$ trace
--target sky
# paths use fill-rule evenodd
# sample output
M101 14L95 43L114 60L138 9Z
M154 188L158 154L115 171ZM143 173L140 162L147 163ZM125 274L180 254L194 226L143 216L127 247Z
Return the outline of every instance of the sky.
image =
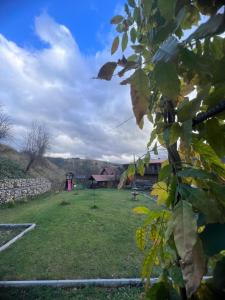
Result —
M38 0L34 1L26 0L0 0L0 103L11 118L13 125L13 139L9 142L18 150L22 149L25 135L32 122L37 120L46 124L51 136L51 147L47 155L58 157L75 157L96 159L122 163L132 161L133 154L142 155L146 150L146 146L152 128L146 119L143 131L138 128L134 118L118 128L115 127L133 115L128 86L120 86L117 77L110 82L91 79L96 76L101 65L108 61L117 59L119 54L115 58L111 57L110 50L114 34L114 30L110 24L111 17L123 9L123 0L86 0L82 1L68 0Z

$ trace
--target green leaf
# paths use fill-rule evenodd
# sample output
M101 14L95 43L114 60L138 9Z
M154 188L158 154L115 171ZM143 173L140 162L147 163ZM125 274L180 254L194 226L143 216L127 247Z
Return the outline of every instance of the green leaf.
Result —
M174 224L173 219L170 219L167 224L167 227L165 233L165 242L167 243L169 240L173 232L174 228Z
M153 268L156 255L158 249L158 245L157 244L153 247L151 247L150 251L149 251L144 260L142 271L142 278L148 278L149 280Z
M188 167L182 170L177 172L177 175L183 177L190 177L199 179L208 180L215 180L217 176L204 170L191 167Z
M159 88L163 95L168 97L171 98L175 98L178 96L180 88L180 81L179 81L177 72L175 64L171 62L166 62L168 63L162 62L158 62L160 63L157 63L154 69L154 76L157 84Z
M210 48L213 55L218 59L222 59L224 55L225 47L225 45L224 38L216 36L213 39L213 40L210 45Z
M148 290L147 295L147 299L153 300L170 299L169 296L169 291L166 287L164 282L157 282Z
M225 185L223 183L221 184L214 182L208 182L210 196L215 198L224 208L225 206Z
M166 128L163 132L163 137L164 143L166 146L167 148L169 145L169 128Z
M158 155L157 144L157 142L156 142L153 148L154 155Z
M217 173L220 176L224 178L225 178L225 167L214 151L210 146L205 143L201 141L196 141L193 143L193 147L196 152L199 153L202 160L207 162L207 164L210 164L211 169Z
M184 286L184 282L181 270L177 265L174 265L169 268L169 274L172 279L174 283L180 287L183 287Z
M172 176L172 180L170 177L170 186L169 195L166 203L169 208L170 206L171 205L173 206L177 199L176 200L177 196L177 178L176 176Z
M163 281L162 281L155 283L146 293L146 299L153 300L181 300L181 299L177 292L173 287L172 285L167 282Z
M127 16L129 16L129 18L131 14L130 11L129 7L127 3L125 3L124 8L125 13L126 11Z
M170 126L169 135L169 145L172 145L177 142L178 139L181 135L182 131L180 126L179 123L173 123L171 127Z
M140 52L144 51L144 46L140 44L136 44L138 45L131 45L131 47L135 52L136 53L142 53Z
M111 55L112 55L117 51L119 44L119 37L118 36L114 38L111 49Z
M163 217L165 221L168 218L170 218L170 213L168 211L160 209L161 210L155 210L151 209L149 212L147 217L144 222L144 226L152 225L155 224L156 220Z
M135 43L137 35L135 27L132 27L130 31L130 36L132 43Z
M124 171L121 176L120 179L120 181L118 185L118 189L121 189L126 183L128 177L127 172L128 171Z
M159 174L159 181L162 181L170 176L172 172L172 166L169 164L166 165L162 167L161 168Z
M135 166L133 162L132 164L130 164L127 170L127 175L129 179L132 179L135 174Z
M213 272L213 282L216 288L220 290L223 290L225 286L225 257L222 257L217 263Z
M116 26L116 31L120 33L121 33L125 31L125 27L123 23L121 23Z
M111 24L118 24L123 21L124 17L123 19L123 16L119 15L114 16L111 20Z
M158 0L158 6L161 14L164 18L168 20L173 19L175 12L175 8L177 0Z
M225 157L225 125L220 125L218 119L214 118L209 120L208 120L205 125L206 127L206 138L210 145L217 154L218 156L222 158L224 155Z
M115 70L117 66L117 63L115 62L108 62L102 66L99 71L97 78L100 79L109 80L107 81L111 80L112 77Z
M137 7L136 6L135 0L128 0L129 7L130 6L133 8Z
M150 151L147 151L147 152L144 158L144 164L147 165L150 163Z
M204 215L206 223L210 223L221 222L221 223L225 222L225 207L223 208L218 201L215 200L215 197L211 196L200 188L195 188L187 185L181 184L180 187L179 191L182 196L182 199L184 199L188 201L192 204L193 208Z
M142 0L143 8L143 13L145 17L148 17L151 12L152 7L153 3L153 1L151 0Z
M141 17L140 8L139 7L135 7L133 16L135 21L136 21L137 25L139 26L141 23Z
M128 36L127 32L124 32L122 39L122 51L125 51L126 48L128 43Z
M133 62L137 62L138 56L136 54L132 54L134 55L129 55L131 56L127 57L127 61Z
M192 100L193 101L188 101L188 99L187 99L180 104L177 111L178 120L179 122L183 122L191 119L196 115L199 110L201 102L201 99L197 99L199 98Z
M186 201L182 200L175 206L173 217L174 221L174 239L179 256L180 255L181 259L185 261L185 257L186 257L188 253L192 252L192 250L197 240L197 224L196 217L192 209L192 208L191 204Z
M147 147L149 148L154 140L155 140L157 136L156 132L156 128L154 129L153 129L151 133L149 143L148 141Z
M184 121L181 128L182 132L182 138L186 146L187 149L188 147L189 149L192 138L192 119Z
M144 176L145 170L145 168L144 163L142 159L139 159L137 162L137 172L142 176Z
M225 250L225 224L219 224L215 223L213 224L208 224L206 225L204 230L200 235L201 240L202 240L205 253L209 256L212 256L220 252L220 251Z
M144 71L143 70L139 68L134 73L132 77L131 84L131 96L134 114L136 118L136 121L140 128L144 127L143 126L143 118L146 113L147 115L148 107L149 87L149 83L148 78Z
M204 104L205 104L210 108L216 105L221 102L221 98L222 100L225 96L225 88L224 83L222 83L220 84L215 86L214 88L209 95L208 94L204 100Z

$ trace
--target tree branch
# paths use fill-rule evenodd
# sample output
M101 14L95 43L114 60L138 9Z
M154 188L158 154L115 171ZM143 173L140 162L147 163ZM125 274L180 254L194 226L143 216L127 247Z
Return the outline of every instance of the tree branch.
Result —
M222 100L221 102L212 108L205 112L200 113L195 117L197 118L193 118L192 123L193 128L194 126L199 124L203 122L211 117L212 117L224 111L225 111L225 100Z

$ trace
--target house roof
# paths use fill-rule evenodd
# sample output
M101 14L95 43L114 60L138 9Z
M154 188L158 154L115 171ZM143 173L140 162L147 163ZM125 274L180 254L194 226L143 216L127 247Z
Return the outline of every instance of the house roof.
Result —
M104 172L105 174L106 175L115 175L115 170L111 167L106 167L102 169L100 173L102 175Z
M166 160L164 159L153 159L155 160L151 160L149 164L149 165L156 164L161 164ZM123 164L123 166L127 167L127 166L131 165L128 163L127 164Z
M92 175L91 176L89 179L93 179L98 182L107 181L113 181L115 180L115 176L113 175L94 175L96 174Z
M155 160L151 160L150 163L151 164L161 164L166 160L164 159L153 159Z

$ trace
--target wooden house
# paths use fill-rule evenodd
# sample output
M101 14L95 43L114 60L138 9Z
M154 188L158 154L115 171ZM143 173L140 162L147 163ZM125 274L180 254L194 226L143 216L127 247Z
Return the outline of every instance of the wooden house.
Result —
M94 174L90 176L89 180L91 180L91 186L89 187L97 188L102 187L109 188L116 187L119 181L119 177L117 174L117 170L111 167L106 167L101 170L100 174Z
M129 181L130 186L135 187L142 190L149 190L153 187L151 186L158 181L158 176L161 166L164 161L165 160L159 159L155 159L157 160L151 160L149 164L146 166L145 167L145 172L143 176L140 175L136 173L134 178L130 183ZM129 165L130 164L124 164L124 169L127 169Z

